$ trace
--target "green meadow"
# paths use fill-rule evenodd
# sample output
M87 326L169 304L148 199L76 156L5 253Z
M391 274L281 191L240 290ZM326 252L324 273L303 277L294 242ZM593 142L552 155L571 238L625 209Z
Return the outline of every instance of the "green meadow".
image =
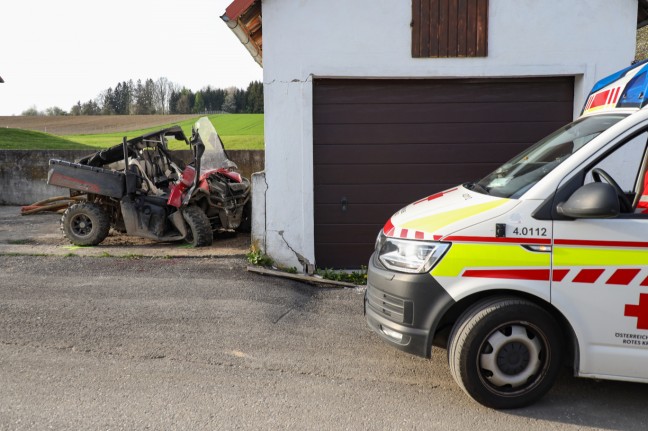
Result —
M163 124L149 128L100 134L75 134L59 136L33 131L8 128L0 128L0 149L97 149L106 148L120 143L125 135L129 139L164 128L174 125L181 126L187 137L191 136L192 126L199 117L193 119L171 124ZM226 149L264 150L264 133L263 114L216 114L207 116L217 130ZM186 143L179 141L173 141L169 143L170 149L187 149Z
M78 149L80 150L87 149L91 151L92 147L57 136L45 133L35 131L11 128L0 128L0 150L13 149L32 149L47 150L58 149L73 150Z

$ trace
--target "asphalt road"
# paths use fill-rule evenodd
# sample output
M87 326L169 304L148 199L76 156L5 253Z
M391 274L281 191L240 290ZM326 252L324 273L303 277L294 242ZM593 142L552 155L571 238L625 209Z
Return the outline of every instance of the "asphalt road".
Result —
M432 361L406 355L384 344L366 327L362 313L362 292L354 289L324 289L246 272L243 258L122 258L14 256L0 256L0 429L82 429L87 430L186 429L476 430L581 430L585 429L646 430L648 426L648 385L575 379L566 370L553 390L541 402L529 408L503 412L486 409L470 401L449 376L444 350L435 350Z

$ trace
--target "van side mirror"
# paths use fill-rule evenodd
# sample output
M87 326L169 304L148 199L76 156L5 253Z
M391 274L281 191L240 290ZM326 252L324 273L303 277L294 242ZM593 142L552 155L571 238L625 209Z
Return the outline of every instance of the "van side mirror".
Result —
M566 202L562 202L557 205L557 210L559 214L575 219L582 218L612 218L618 216L620 212L619 198L614 187L606 183L600 182L592 182L584 185L575 191Z

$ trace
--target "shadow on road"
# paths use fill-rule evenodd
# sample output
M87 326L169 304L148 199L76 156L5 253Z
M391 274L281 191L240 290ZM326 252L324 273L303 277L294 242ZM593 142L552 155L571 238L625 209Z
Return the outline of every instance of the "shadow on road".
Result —
M552 390L541 401L530 407L506 412L507 414L576 425L582 427L589 427L613 430L645 430L648 426L648 417L646 413L646 405L648 401L648 386L644 384L576 378L572 376L570 370L565 370Z

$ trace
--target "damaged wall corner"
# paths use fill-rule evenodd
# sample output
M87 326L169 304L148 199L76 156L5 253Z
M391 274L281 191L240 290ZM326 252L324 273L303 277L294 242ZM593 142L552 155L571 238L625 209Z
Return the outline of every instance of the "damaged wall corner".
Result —
M294 233L282 230L268 230L266 234L266 241L267 253L274 261L278 265L288 268L293 267L306 274L312 274L315 270L315 265L298 251L297 246L303 242L299 236L293 237Z
M303 272L309 275L313 275L315 271L315 265L312 263L305 257L294 249L286 239L284 236L284 231L277 231L278 235L282 238L286 245L294 254L299 263L302 267Z

